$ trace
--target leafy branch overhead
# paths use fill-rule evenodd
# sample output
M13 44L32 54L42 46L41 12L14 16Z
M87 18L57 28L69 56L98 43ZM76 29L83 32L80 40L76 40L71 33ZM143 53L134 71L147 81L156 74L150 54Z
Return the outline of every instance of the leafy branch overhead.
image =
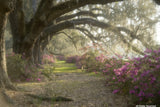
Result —
M149 48L153 41L148 35L154 35L154 30L150 31L150 33L147 29L154 26L159 20L159 16L154 18L150 18L155 14L154 3L151 1L147 0L145 5L143 5L143 2L138 0L134 1L126 0L125 1L121 0L74 0L64 1L42 0L37 0L35 5L31 3L28 8L24 3L28 3L30 1L22 0L16 0L16 6L15 10L11 13L9 18L11 26L12 34L14 38L13 41L13 51L20 54L25 53L26 57L31 58L33 47L39 45L34 45L35 43L41 45L42 51L48 45L52 38L60 32L64 32L64 30L70 29L78 31L82 33L82 36L87 36L93 43L99 41L108 44L106 41L106 38L111 41L115 41L116 36L117 38L117 42L120 40L125 44L130 47L134 50L139 53L137 50L142 50L138 47L145 47ZM136 39L142 46L135 47L133 43ZM101 34L98 34L95 28L100 28ZM32 15L26 12L33 9ZM149 9L144 11L144 10L149 7ZM103 35L102 33L103 30Z

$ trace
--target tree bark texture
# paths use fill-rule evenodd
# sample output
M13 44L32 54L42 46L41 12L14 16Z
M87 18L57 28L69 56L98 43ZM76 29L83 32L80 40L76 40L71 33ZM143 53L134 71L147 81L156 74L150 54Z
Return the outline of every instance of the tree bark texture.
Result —
M0 87L13 89L14 88L8 76L6 62L5 48L5 44L4 33L6 25L7 19L7 17L10 11L11 11L11 6L10 8L11 4L10 6L11 1L8 0L4 1L0 0L0 4L1 2L0 7Z

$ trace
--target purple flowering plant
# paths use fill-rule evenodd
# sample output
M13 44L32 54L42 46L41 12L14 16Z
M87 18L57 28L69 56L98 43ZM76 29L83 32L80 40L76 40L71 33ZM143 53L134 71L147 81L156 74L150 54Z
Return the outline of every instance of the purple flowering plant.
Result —
M160 94L159 95L160 89L160 66L160 49L156 50L150 50L148 49L144 52L146 52L146 56L145 54L144 57L134 58L134 59L124 63L124 65L120 64L121 65L122 65L121 67L117 68L115 66L111 66L115 68L112 72L110 69L111 67L107 65L108 67L105 69L109 69L108 71L113 73L107 73L112 77L114 77L114 79L112 78L108 79L108 84L110 84L114 86L114 89L119 89L118 93L122 95L127 95L131 97L134 101L135 102L141 104L159 104ZM115 63L116 65L116 62Z
M160 49L155 50L147 49L146 48L145 54L143 57L139 57L135 58L132 59L128 58L130 60L124 61L120 55L118 58L113 57L111 58L105 57L105 56L101 54L97 54L93 52L90 52L86 53L79 58L76 63L78 62L81 67L84 66L85 70L85 71L94 72L101 72L106 76L107 80L107 84L108 86L112 86L114 95L115 94L120 94L126 96L130 96L128 97L132 99L133 103L140 104L160 104L160 100L159 102L160 96Z

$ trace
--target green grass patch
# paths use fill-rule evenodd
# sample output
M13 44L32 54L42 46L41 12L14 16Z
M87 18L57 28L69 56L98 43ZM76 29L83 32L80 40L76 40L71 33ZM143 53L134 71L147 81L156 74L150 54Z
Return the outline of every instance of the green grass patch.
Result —
M55 73L68 73L79 72L83 72L81 70L76 68L77 67L59 67L61 68L56 68L54 72Z
M63 64L67 62L63 61L58 61L57 59L56 64Z
M55 70L63 70L61 71L66 70L76 70L78 68L74 67L61 67L59 68L55 68Z
M56 61L56 62L55 66L58 67L75 67L75 64L71 63L67 63L64 61Z
M71 63L67 63L64 61L57 61L55 65L56 68L55 69L53 72L56 73L68 73L79 72L83 72L79 69L76 69L78 68L74 65L76 64Z
M102 77L104 75L100 72L96 72L98 73L93 72L87 73L90 77L91 76Z

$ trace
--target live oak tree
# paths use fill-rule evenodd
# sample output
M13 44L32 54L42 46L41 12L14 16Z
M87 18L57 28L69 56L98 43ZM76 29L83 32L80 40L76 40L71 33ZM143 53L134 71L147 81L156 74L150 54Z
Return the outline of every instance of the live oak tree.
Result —
M60 23L61 27L63 24L62 31L63 29L67 29L69 28L74 30L78 30L83 33L89 38L90 38L92 42L105 42L105 45L109 45L116 46L116 44L120 45L120 43L125 46L127 51L131 48L127 47L131 47L133 51L137 52L135 53L143 54L143 50L145 46L145 48L150 48L154 42L152 38L155 34L154 33L154 25L159 21L157 16L157 18L151 21L150 17L155 15L156 10L155 6L152 1L148 0L146 0L144 5L144 0L139 1L137 0L125 0L124 2L105 5L97 5L91 6L93 5L86 6L77 10L72 13L71 12L67 15L61 17L56 20L56 22L58 22L62 20L65 23ZM54 35L55 29L54 31L56 25L54 25L46 32L52 32ZM97 33L97 29L101 29L99 28L103 28L99 34L95 35ZM134 42L136 40L138 41L137 45L139 46L133 46L136 44L131 43ZM72 25L68 26L63 26L68 23L70 22ZM97 17L104 17L100 20L102 21L97 20ZM125 35L120 32L122 31L126 33ZM83 26L80 24L89 24ZM65 22L69 18L69 22ZM105 38L109 39L109 42L105 40L107 39ZM129 21L133 23L128 23ZM98 26L94 28L93 26ZM117 27L117 26L121 26L122 27ZM79 25L81 26L76 26ZM139 47L141 48L136 48Z
M24 15L23 4L23 0L0 0L0 87L4 86L5 87L9 88L13 88L12 84L9 79L8 76L6 68L5 48L4 35L4 30L6 25L7 17L10 13L9 19L13 37L13 51L16 53L20 54L24 54L27 59L31 60L31 59L33 55L33 50L35 45L38 40L41 41L46 37L45 35L49 36L50 32L49 33L47 31L50 31L50 27L54 30L51 33L52 34L56 33L62 30L68 26L71 27L75 25L71 22L66 22L53 26L55 24L52 22L56 21L56 19L69 12L80 7L90 4L103 4L115 2L119 1L123 1L121 0L76 0L64 1L55 5L53 3L54 0L41 0L37 9L35 12L33 17L28 21L26 21L26 16ZM11 11L13 7L15 7L13 11L11 13ZM47 33L43 33L44 32L46 32L47 32Z
M130 36L130 34L134 34L136 32L133 30L127 29L124 27L118 27L111 24L113 23L103 23L96 19L96 17L101 16L103 16L103 13L99 13L93 12L98 10L100 8L95 8L88 11L86 11L91 5L89 4L105 4L120 1L124 1L122 0L71 0L67 1L59 0L61 1L53 0L38 0L39 4L38 2L36 6L35 0L31 0L33 1L33 11L33 15L31 16L26 16L25 12L26 12L23 8L23 2L26 0L17 0L16 4L16 8L10 15L9 21L10 19L10 21L13 38L13 51L16 53L21 54L25 54L26 58L34 62L35 59L34 56L38 56L39 51L37 50L43 50L48 42L47 43L48 38L50 38L58 32L59 32L65 29L71 28L75 28L76 25L88 24L89 25L100 27L104 29L108 29L113 32L117 31L116 32L117 36L121 31L127 32ZM86 8L86 10L79 11L80 6L81 7ZM127 43L126 44L130 45L128 41L126 40L122 40ZM138 50L135 46L133 49ZM122 39L123 35L119 35ZM76 29L79 30L82 32L82 29ZM83 17L81 16L90 16L88 17ZM87 5L88 7L85 6ZM73 13L68 13L71 12ZM74 18L77 17L79 18ZM135 37L138 35L134 36Z
M79 1L75 0L66 1L56 4L53 3L54 0L41 0L37 9L34 15L29 22L26 22L24 14L23 5L23 0L17 0L16 5L14 10L10 15L9 21L10 19L10 21L13 38L13 51L16 53L22 54L24 53L27 59L31 59L33 51L34 46L36 42L39 38L41 33L46 31L47 32L47 36L51 34L57 33L58 31L62 30L66 27L69 26L73 26L73 23L71 22L63 22L54 26L54 23L52 22L56 21L56 19L69 12L80 7L84 6L88 4L103 4L115 2L119 1L123 1L121 0L77 0ZM45 36L41 39L44 40L45 37L46 39L46 35L43 35ZM50 34L50 30L52 26L52 31Z

